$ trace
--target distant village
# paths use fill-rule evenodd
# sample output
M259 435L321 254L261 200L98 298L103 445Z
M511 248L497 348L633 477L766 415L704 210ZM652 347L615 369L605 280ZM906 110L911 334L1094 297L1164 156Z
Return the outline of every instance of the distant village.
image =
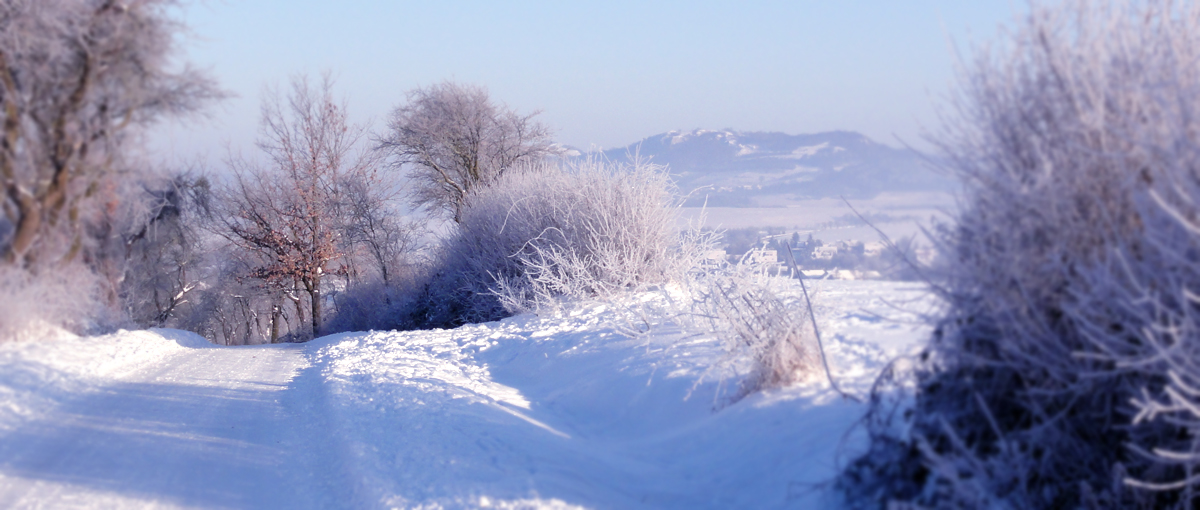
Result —
M752 229L734 229L725 232L723 248L707 254L709 260L735 263L744 260L776 265L784 272L789 267L788 250L805 278L854 280L861 279L912 280L918 277L915 267L931 263L934 255L932 248L917 244L911 237L893 240L893 247L882 241L839 240L827 243L814 237L813 232L787 231L777 228L768 230Z

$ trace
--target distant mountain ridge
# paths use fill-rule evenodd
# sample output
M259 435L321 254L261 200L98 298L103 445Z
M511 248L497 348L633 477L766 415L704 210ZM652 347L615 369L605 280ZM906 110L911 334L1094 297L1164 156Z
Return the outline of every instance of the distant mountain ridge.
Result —
M931 169L927 157L909 149L898 149L875 142L860 133L841 131L796 135L774 132L748 132L699 130L688 132L674 131L651 136L625 147L601 151L604 156L615 161L627 161L636 155L667 167L684 194L701 187L710 187L692 194L688 205L697 205L707 200L708 205L742 207L783 205L796 199L845 196L849 198L871 198L884 191L947 191L954 188L954 180Z

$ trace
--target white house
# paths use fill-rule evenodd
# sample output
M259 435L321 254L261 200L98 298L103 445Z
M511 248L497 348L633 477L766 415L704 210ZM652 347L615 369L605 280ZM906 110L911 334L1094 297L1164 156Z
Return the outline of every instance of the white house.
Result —
M752 263L758 263L775 264L779 263L778 253L774 250L752 250L746 254L746 261Z
M814 259L831 260L838 252L838 247L835 245L823 245L815 248L811 256Z

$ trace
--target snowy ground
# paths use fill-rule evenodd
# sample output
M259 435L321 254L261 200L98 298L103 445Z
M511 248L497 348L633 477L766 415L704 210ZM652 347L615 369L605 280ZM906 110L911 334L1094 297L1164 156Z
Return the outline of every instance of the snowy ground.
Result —
M680 337L679 332L663 326L638 339L622 335L628 310L614 305L590 304L543 316L527 315L448 331L342 333L299 345L217 348L188 333L165 330L0 345L0 508L462 508L822 508L832 503L822 485L861 443L852 428L864 406L834 396L819 377L795 387L754 395L731 405L715 400L717 384L705 370L719 354L712 340ZM834 373L850 391L864 393L886 360L914 348L928 332L912 312L928 312L935 303L917 284L875 281L814 281L818 313Z
M721 207L683 207L678 221L681 227L702 226L718 229L763 228L771 227L812 234L818 239L828 242L844 240L876 241L879 237L873 228L862 224L854 210L871 219L873 226L879 228L894 239L921 234L921 227L928 227L932 220L945 221L958 208L953 194L938 192L889 192L870 199L855 199L850 201L853 210L840 198L805 199L789 201L786 206L747 208Z

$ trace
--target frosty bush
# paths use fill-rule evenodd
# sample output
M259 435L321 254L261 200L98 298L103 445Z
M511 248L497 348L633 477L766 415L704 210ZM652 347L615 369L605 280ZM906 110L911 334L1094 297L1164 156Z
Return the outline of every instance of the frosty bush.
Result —
M1200 214L1195 201L1200 194L1200 8L1165 1L1097 2L1079 0L1048 8L1036 6L1004 44L985 49L966 71L957 107L939 141L951 167L965 179L967 201L954 226L939 231L944 265L932 283L949 305L915 370L916 398L904 413L889 404L883 379L866 422L872 438L869 452L847 468L839 482L852 503L869 508L900 501L937 507L1071 508L1084 507L1192 507L1200 440L1198 396L1200 341L1195 325L1200 284Z
M780 268L763 256L764 248L749 251L737 264L696 271L687 282L686 294L691 298L688 308L679 315L689 329L714 336L722 342L726 355L711 367L716 371L723 371L743 360L750 361L750 371L740 382L730 400L734 401L760 390L787 386L813 375L820 368L818 347L810 316L802 301L784 297L791 279L776 274ZM716 398L722 397L719 389Z
M101 298L103 280L87 268L76 263L51 272L37 274L12 267L0 266L0 341L29 340L51 337L56 331L67 331L80 334L90 333L103 330L117 323L119 319Z
M490 186L471 197L454 234L443 243L440 271L431 284L423 312L426 322L450 324L495 319L515 312L554 304L560 298L592 298L677 279L694 262L681 254L675 219L673 186L663 168L644 163L625 166L594 159L575 163L539 164L508 171Z
M422 305L422 289L429 280L428 273L432 265L428 260L423 238L426 234L416 222L394 224L393 235L381 236L383 242L367 247L369 252L361 274L342 290L335 294L335 311L325 329L330 333L372 330L404 330L421 327L411 315L413 308ZM376 254L389 255L387 259ZM373 262L376 267L368 267ZM376 251L375 246L383 248Z

